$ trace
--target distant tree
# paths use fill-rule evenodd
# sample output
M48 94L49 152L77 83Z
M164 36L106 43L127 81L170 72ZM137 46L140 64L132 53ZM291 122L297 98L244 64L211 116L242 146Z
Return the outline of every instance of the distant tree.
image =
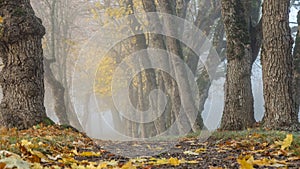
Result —
M54 0L31 0L32 4L37 16L41 18L47 31L47 32L43 41L44 58L44 62L45 76L46 87L49 86L52 92L53 104L53 109L57 117L60 124L69 124L81 131L83 130L81 125L76 115L76 113L70 98L70 91L69 87L70 85L68 77L67 72L71 64L71 56L70 58L71 53L75 51L73 46L74 46L76 40L73 37L73 33L76 29L73 23L78 16L82 14L78 9L85 9L83 2L67 0L62 1ZM75 8L70 7L76 5L81 7Z
M36 17L29 0L2 0L0 3L0 14L1 18L0 33L0 57L2 58L4 66L0 75L0 81L3 91L3 98L0 105L0 126L4 126L9 128L16 127L19 129L25 129L37 124L45 120L46 116L44 104L44 86L43 63L43 53L41 40L45 33L45 29L42 24L40 19Z
M252 1L228 0L222 0L222 15L225 28L227 44L227 70L225 86L225 99L224 110L221 122L221 129L226 130L241 130L252 126L255 121L254 117L253 98L251 83L251 72L253 63L257 56L260 46L261 41L260 38L260 26L259 22L256 26L253 25L253 21L251 17L252 7L259 8L260 4L256 6L252 4Z
M185 113L185 117L181 117L186 119L182 121L187 122L181 125L185 127L191 127L192 131L195 132L200 128L201 130L204 126L202 118L199 123L194 124L195 115L197 115L198 109L195 105L195 101L193 99L191 95L192 91L187 78L187 73L184 67L179 64L184 58L183 51L179 40L171 37L166 37L165 39L166 49L170 52L180 57L181 58L170 57L170 66L173 67L176 80L172 83L174 88L177 83L178 87L178 93L180 93L180 97L174 97L173 102L175 106L181 104ZM160 8L160 12L169 14L176 15L176 11L174 7L173 1L167 0L157 0ZM178 31L176 28L177 25L171 20L164 21L166 31L175 37L176 37ZM175 92L173 96L177 95Z
M292 75L293 63L292 50L293 40L291 36L291 31L289 25L289 14L290 0L267 0L269 1L264 1L262 15L263 15L262 24L263 36L262 57L261 59L263 71L263 83L265 106L265 114L263 120L263 125L268 128L274 129L295 130L298 122L298 117L295 111L293 95Z

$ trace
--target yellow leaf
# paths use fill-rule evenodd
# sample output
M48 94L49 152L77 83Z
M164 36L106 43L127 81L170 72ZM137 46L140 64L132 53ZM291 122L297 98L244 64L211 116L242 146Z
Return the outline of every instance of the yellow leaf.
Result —
M293 135L291 134L287 134L286 138L284 139L281 146L281 150L284 150L290 147L292 143L293 139Z
M198 148L200 149L196 149L195 152L197 153L201 153L206 151L206 148Z
M254 169L253 167L253 163L254 159L253 156L248 156L241 158L239 156L239 159L237 159L238 164L239 162L240 168L241 169Z
M67 157L63 158L60 160L57 161L64 163L65 164L70 164L78 162L77 161L70 157Z
M90 152L81 152L83 153L79 153L79 156L89 157L94 156L99 157L100 155L100 153Z
M170 164L174 166L176 166L180 165L180 161L176 158L171 157L168 161L169 163Z
M161 165L168 164L168 160L164 158L160 158L162 159L157 159L156 163L154 164L158 165Z
M192 160L191 161L187 161L184 163L193 164L198 164L199 162L200 161Z
M76 155L78 155L78 153L76 149L72 150L72 152Z
M104 162L100 163L97 167L97 169L102 169L107 168L107 163Z
M44 162L48 161L47 160L47 157L42 153L38 151L34 150L30 150L30 152L31 154L36 156L41 160Z
M3 17L0 16L0 24L2 24L4 20L3 21Z
M28 141L23 139L22 141L21 139L21 145L26 147L27 146L33 145L32 144L32 143Z
M136 169L135 165L134 167L132 163L133 162L128 162L122 166L121 169Z
M107 162L107 165L112 166L117 166L118 165L118 161L114 160L110 160L112 161Z
M258 160L254 160L253 164L255 164L261 166L265 166L270 165L270 160L269 160L265 158Z

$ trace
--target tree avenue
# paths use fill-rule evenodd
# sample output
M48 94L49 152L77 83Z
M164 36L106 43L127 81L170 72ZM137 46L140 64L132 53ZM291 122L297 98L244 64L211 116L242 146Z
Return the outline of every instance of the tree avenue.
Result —
M0 84L3 91L3 98L0 104L0 127L24 129L29 128L48 119L46 113L44 105L44 69L45 71L45 80L52 90L53 110L60 124L70 124L80 130L88 128L92 123L90 115L95 112L89 106L94 93L98 94L101 112L106 111L111 113L114 129L123 133L128 136L138 138L148 138L165 132L175 124L172 130L176 134L189 132L184 129L196 132L207 127L202 115L207 113L204 105L209 99L209 92L214 81L223 80L221 75L211 78L211 74L226 70L226 75L224 88L224 108L220 126L220 130L243 130L254 126L256 122L254 116L255 111L252 84L252 67L261 51L264 109L264 116L261 123L263 127L270 129L289 130L299 130L298 115L300 100L300 36L298 32L294 49L289 20L289 13L292 6L290 0L241 0L182 0L178 1L164 0L121 0L93 1L67 0L63 1L53 0L32 1L33 6L37 8L37 13L43 20L47 28L47 34L42 46L42 39L46 32L41 20L35 14L29 0L0 0L0 54L3 64L0 76ZM128 23L116 26L115 32L127 29L135 34L115 44L99 65L95 85L85 93L78 89L84 97L83 105L73 105L71 88L73 79L68 76L77 63L81 42L87 41L94 32L108 23L113 23L120 18L128 19ZM128 68L123 70L129 75L134 74L132 82L123 80L118 86L129 86L129 101L140 113L150 109L149 114L137 114L142 122L127 119L121 114L128 111L133 116L131 108L127 102L120 104L124 110L117 109L113 99L112 83L115 70L124 60ZM220 58L218 62L212 59L215 53L211 49L207 50L207 60L202 63L201 58L186 44L174 37L194 36L195 30L189 25L179 24L163 15L171 15L193 23L214 46ZM158 54L161 63L152 62L150 52L154 49L159 49L167 52ZM79 70L92 67L89 61L95 59L94 55L90 57L88 53L84 53L84 60L88 60ZM139 56L135 62L126 60L129 55L148 49L144 54ZM166 104L161 111L161 115L151 122L144 120L151 115L156 115L165 100ZM192 47L202 49L203 45L202 40L196 41L191 38ZM186 68L181 62L187 65L190 70L196 85L191 84ZM166 95L166 99L152 91L159 89ZM82 117L77 116L75 109L81 106ZM139 19L140 13L150 13L154 14ZM147 29L157 32L163 29L167 35L153 33ZM156 69L154 63L167 69L165 70ZM85 75L79 78L89 79L95 76ZM135 75L136 69L148 68ZM83 31L76 30L77 26L82 27ZM297 19L300 24L300 12ZM197 40L202 39L197 33ZM45 49L45 60L42 47ZM218 92L223 93L222 87ZM69 55L75 57L70 60ZM174 58L171 54L179 56ZM196 86L198 91L193 91ZM79 7L81 12L76 11ZM82 31L87 34L78 33ZM214 71L210 71L212 66Z

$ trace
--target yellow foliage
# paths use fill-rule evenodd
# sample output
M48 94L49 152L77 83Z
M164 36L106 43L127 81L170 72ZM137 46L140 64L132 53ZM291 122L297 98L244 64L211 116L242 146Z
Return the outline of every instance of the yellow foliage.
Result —
M120 18L126 15L127 15L127 11L125 7L121 7L117 8L108 8L105 10L105 14L110 17Z
M99 15L97 11L95 10L97 9L91 9L91 13L93 14L93 18L96 19L100 18L99 17Z
M111 95L111 87L113 76L113 74L117 66L116 62L113 57L111 57L107 56L102 59L99 65L97 75L96 84L94 87L94 91L99 94L102 95L106 96Z

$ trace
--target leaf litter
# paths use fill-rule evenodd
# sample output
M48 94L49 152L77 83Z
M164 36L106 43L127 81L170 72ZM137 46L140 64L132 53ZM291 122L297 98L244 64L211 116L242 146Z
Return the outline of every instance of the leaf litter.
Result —
M109 152L105 147L111 145L112 141L97 140L93 140L86 135L71 128L66 128L58 125L46 126L41 124L27 130L7 129L4 128L0 129L0 169L11 168L18 168L25 169L30 168L37 169L41 168L50 169L63 168L90 169L144 169L167 168L204 168L213 169L236 168L244 169L263 168L300 168L300 136L296 133L290 133L274 131L250 130L243 132L215 132L209 139L204 142L195 137L188 137L180 138L176 144L165 152L162 151L159 155L145 156L130 158ZM164 149L163 144L154 145L149 142L134 142L137 147L143 145L144 148L160 150ZM131 149L127 146L133 142L123 142L120 144L114 144L115 148L122 150Z

